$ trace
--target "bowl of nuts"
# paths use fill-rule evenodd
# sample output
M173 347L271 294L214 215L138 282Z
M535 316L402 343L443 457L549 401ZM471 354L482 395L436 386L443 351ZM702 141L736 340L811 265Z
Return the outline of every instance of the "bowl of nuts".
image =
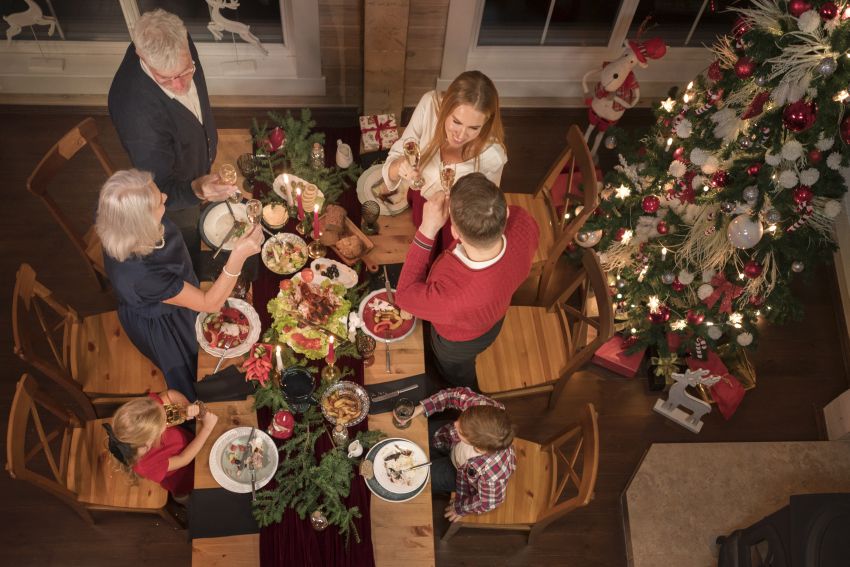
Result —
M322 395L319 406L325 418L333 425L340 424L348 427L358 424L364 420L369 411L370 401L367 391L361 386L351 381L340 381L329 386Z

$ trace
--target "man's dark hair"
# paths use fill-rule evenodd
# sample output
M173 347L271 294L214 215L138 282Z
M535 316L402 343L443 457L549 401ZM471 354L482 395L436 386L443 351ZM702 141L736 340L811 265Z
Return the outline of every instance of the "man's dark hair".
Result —
M451 190L450 203L450 211L452 222L463 239L474 246L488 246L494 244L504 233L507 216L507 204L501 189L481 173L473 173L462 177L455 183Z

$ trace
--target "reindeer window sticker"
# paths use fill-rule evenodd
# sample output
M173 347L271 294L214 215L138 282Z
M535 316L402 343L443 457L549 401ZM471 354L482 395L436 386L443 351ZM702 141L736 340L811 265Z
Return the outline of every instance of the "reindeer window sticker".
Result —
M224 31L237 35L246 42L251 44L265 55L268 55L268 52L263 46L258 38L250 32L250 26L224 17L221 13L222 8L236 10L239 6L239 0L206 0L210 10L211 21L208 23L207 28L217 41L222 40Z
M28 8L26 11L13 13L3 16L3 19L8 23L9 27L6 32L7 43L11 44L13 38L22 32L24 27L31 27L36 25L49 26L48 36L53 36L57 27L59 28L60 35L64 40L64 35L56 17L50 16L45 16L40 6L33 0L24 0ZM52 9L52 7L48 1L48 6ZM35 37L35 32L33 29L33 34Z

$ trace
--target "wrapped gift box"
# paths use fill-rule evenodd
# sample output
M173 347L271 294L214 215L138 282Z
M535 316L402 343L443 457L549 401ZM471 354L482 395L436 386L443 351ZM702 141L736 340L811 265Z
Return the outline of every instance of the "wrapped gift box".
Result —
M369 152L369 151L388 150L399 137L398 128L394 114L382 114L376 115L359 116L361 134L362 151Z
M624 340L620 335L615 335L601 346L596 352L593 357L592 362L616 373L629 378L633 378L636 374L644 357L645 352L645 348L631 354L627 353L629 347L624 345Z

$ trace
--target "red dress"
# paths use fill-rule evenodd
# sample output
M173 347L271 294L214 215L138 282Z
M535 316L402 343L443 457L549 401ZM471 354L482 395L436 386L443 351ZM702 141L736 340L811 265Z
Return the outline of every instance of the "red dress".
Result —
M168 465L169 458L179 455L192 439L191 433L182 427L166 427L160 439L159 445L150 449L132 468L141 477L157 482L175 496L183 496L192 491L194 480L194 460L184 467L168 472ZM148 395L162 405L162 399L156 394L152 393Z

